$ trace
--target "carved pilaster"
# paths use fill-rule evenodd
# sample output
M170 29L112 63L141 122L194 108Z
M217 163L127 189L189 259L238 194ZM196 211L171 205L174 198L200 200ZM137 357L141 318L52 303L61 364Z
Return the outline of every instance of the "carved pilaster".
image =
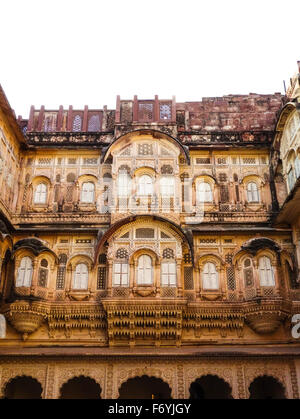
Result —
M113 394L117 392L118 390L117 388L116 391L113 391L113 364L109 364L106 369L106 381L105 388L103 392L103 398L107 399L111 399Z
M237 374L237 386L238 398L241 399L245 399L247 398L246 393L246 385L245 381L244 370L243 365L238 365L237 368L236 372Z
M177 365L177 397L175 397L179 399L183 399L185 398L184 389L185 388L184 381L184 369L182 364L178 364L180 365Z
M297 379L297 375L295 366L294 361L290 361L289 366L290 372L291 388L293 396L293 399L299 399L299 391Z
M50 365L52 364L48 365L46 373L46 379L45 383L44 398L46 399L54 399L55 397L55 374L56 370L55 365Z

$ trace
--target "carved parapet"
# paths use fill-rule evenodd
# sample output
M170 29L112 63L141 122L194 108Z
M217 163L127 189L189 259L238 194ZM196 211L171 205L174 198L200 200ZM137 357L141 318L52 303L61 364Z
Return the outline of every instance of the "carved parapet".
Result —
M37 304L26 301L21 300L10 304L9 309L4 313L7 319L17 331L23 335L24 341L28 336L28 335L36 331L41 325L47 316L47 312L45 308Z
M283 303L283 301L279 301L275 300L271 301L264 300L260 300L256 303L252 303L245 307L245 322L256 332L260 334L265 334L274 333L287 318L290 314L290 307L288 303Z

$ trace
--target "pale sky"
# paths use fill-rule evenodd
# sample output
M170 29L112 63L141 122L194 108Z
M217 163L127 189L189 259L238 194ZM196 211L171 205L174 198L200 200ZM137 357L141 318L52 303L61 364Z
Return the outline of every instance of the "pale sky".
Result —
M56 109L61 105L82 108L87 104L90 108L115 107L116 95L120 94L122 99L132 99L135 94L144 99L152 99L156 93L164 100L175 95L177 101L198 101L203 97L236 94L283 92L283 80L287 81L297 70L297 62L300 58L299 20L300 0L193 0L45 0L2 0L0 10L0 43L1 47L0 80L10 103L17 113L27 119L31 103L38 109L42 104L49 109Z

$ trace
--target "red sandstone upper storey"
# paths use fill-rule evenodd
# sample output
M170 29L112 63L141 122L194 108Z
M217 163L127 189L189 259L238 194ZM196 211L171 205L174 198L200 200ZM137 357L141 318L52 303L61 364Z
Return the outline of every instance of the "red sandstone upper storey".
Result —
M246 95L230 95L222 97L204 98L198 102L176 103L175 98L163 100L155 96L154 100L141 100L136 96L131 100L121 100L118 95L115 110L109 110L105 107L97 110L91 110L86 106L81 110L74 110L71 105L67 111L62 106L57 110L45 110L43 105L40 110L31 109L27 132L91 132L112 131L115 125L177 125L178 131L223 132L234 131L238 132L249 131L270 131L274 130L278 112L283 105L284 97L279 92L271 95L250 94Z

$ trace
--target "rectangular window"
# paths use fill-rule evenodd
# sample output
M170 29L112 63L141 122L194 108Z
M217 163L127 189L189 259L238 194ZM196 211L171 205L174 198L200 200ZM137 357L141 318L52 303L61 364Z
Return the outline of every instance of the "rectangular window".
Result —
M242 159L243 165L256 165L257 162L255 157L246 157Z
M128 263L122 263L116 262L114 264L113 281L113 285L116 287L127 287L129 284L129 280L128 282L129 277L128 272Z
M209 157L204 157L206 158L202 157L204 158L196 158L196 162L197 166L199 163L199 165L206 164L211 164L211 161Z
M162 286L171 287L176 287L176 263L174 262L163 262L161 266L161 280Z

